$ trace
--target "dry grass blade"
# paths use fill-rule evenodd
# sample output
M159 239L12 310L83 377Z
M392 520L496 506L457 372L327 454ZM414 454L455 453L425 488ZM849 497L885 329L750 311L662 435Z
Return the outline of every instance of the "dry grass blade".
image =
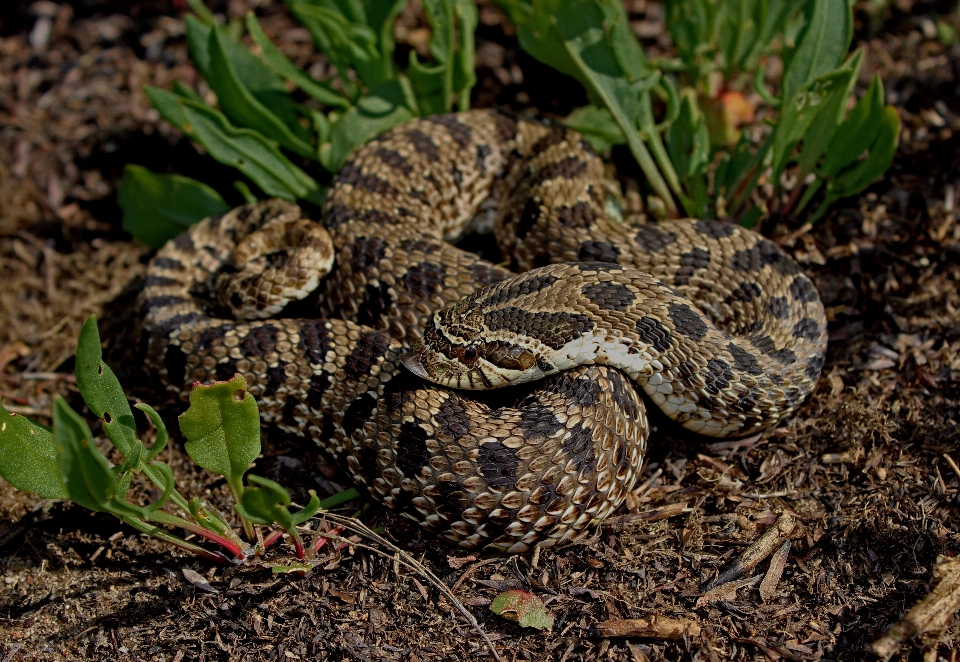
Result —
M500 662L501 659L493 643L474 617L441 579L399 547L384 538L356 519L325 511L322 516L327 519L358 535L373 541L389 549L393 555L387 553L370 545L353 542L342 536L321 531L312 532L316 535L365 549L398 563L419 574L442 594L467 621L470 626L479 634L486 644L494 659Z

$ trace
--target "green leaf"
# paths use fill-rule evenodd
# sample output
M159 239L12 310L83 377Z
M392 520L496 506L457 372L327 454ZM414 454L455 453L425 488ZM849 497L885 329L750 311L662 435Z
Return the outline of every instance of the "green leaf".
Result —
M626 143L623 133L607 108L593 105L588 105L575 110L565 118L564 123L569 127L581 133L598 153L605 153L614 145Z
M185 176L156 174L141 166L127 164L118 187L117 200L123 214L122 226L138 240L151 247L158 248L171 239L182 233L186 228L204 218L227 211L229 207L217 192L205 184Z
M655 162L636 128L642 95L646 95L645 104L649 106L649 91L659 80L660 74L651 68L631 31L622 3L605 0L539 0L530 6L517 0L498 0L498 4L513 18L524 17L517 26L518 36L524 49L539 60L578 79L586 88L594 104L606 107L616 122L655 193L663 199L670 214L677 214L671 188L679 194L679 185L668 163L663 163L660 157ZM656 148L660 138L650 116L642 119L647 140ZM668 188L664 173L672 183ZM660 167L668 170L661 175Z
M264 62L278 75L294 84L310 96L323 104L343 109L350 108L350 100L330 88L327 84L313 79L289 60L267 37L255 16L252 12L248 12L246 19L246 26L255 42L261 49Z
M367 87L374 87L396 76L391 53L389 59L380 51L381 35L364 22L365 16L346 16L334 2L316 4L303 0L288 0L288 5L296 17L309 31L318 49L325 54L337 68L338 77L343 81L349 97L356 98L356 86L350 82L347 71L352 68ZM357 2L358 9L363 11Z
M60 482L56 444L51 430L23 416L8 412L0 403L0 475L17 489L34 493L44 498L55 499L66 498L67 494Z
M260 453L260 420L256 401L247 391L246 380L238 373L233 379L206 385L196 384L190 394L190 408L179 417L180 429L188 440L185 445L186 452L196 464L225 478L238 502L243 491L242 477Z
M311 499L307 506L293 514L289 510L291 498L287 490L274 481L252 474L248 478L248 484L244 489L240 502L235 508L244 517L255 523L263 525L277 524L289 533L294 533L294 526L302 523L312 517L320 507L321 502L314 491L310 491Z
M824 108L817 114L813 122L803 134L803 148L798 161L800 172L799 176L801 180L814 170L817 163L827 150L831 143L845 115L848 100L853 91L861 67L863 51L859 50L844 64L844 69L850 71L846 86L837 90L828 97L824 104Z
M145 413L157 429L157 436L152 446L147 451L145 461L149 462L161 451L165 448L169 438L167 430L164 423L158 413L150 406L144 403L137 403L134 407Z
M551 630L554 623L554 617L547 611L543 602L537 595L522 590L510 590L500 594L490 603L490 609L496 614L508 620L516 622L521 626L541 630Z
M302 170L290 162L277 148L275 144L256 131L235 127L219 112L207 106L181 99L180 103L186 122L182 129L205 148L216 161L235 167L252 180L266 195L292 200L308 197L319 190L318 184Z
M205 79L217 95L218 101L225 114L238 124L254 130L284 147L306 158L316 159L316 153L309 141L309 134L299 123L299 117L294 104L281 79L273 74L261 61L228 36L223 28L216 27L210 31L208 40L209 62L209 76Z
M103 431L122 455L129 456L137 442L135 421L125 393L113 372L102 360L102 348L95 314L86 319L78 338L75 370L78 389L86 404L95 415L101 419Z
M96 511L112 512L115 510L113 502L119 490L116 476L111 466L94 444L91 431L85 422L66 402L61 396L57 395L54 400L53 411L54 432L58 453L58 462L63 487L71 500L86 508ZM134 509L131 514L139 515Z
M835 175L842 169L860 158L863 152L873 143L880 123L884 105L883 85L878 76L875 76L864 95L850 112L839 128L824 157L819 173L827 177Z
M162 117L176 126L189 137L202 145L217 161L236 168L245 174L269 196L280 197L291 201L297 198L309 198L319 192L319 184L293 164L279 151L274 143L255 131L234 127L222 113L203 104L151 86L145 86L144 91Z
M455 13L459 23L460 44L454 56L453 67L453 90L457 96L458 110L463 111L470 109L470 94L473 87L476 83L475 62L475 47L474 36L479 20L479 13L477 7L472 0L455 0Z
M874 141L870 147L866 158L827 182L827 189L824 201L814 215L814 219L819 217L831 204L840 199L856 194L868 186L889 168L895 155L900 133L901 123L898 111L892 105L883 108Z
M330 141L321 146L320 152L321 162L329 171L336 172L346 158L354 149L392 127L412 119L415 115L408 104L410 91L404 89L403 80L393 80L372 89L358 101L357 105L342 115L330 129Z
M781 173L788 163L794 148L807 133L814 121L822 111L836 109L834 97L845 97L850 86L852 73L849 69L840 69L830 72L807 84L785 102L779 122L775 126L773 134L773 146L771 152L771 165L773 169L773 180L778 182Z
M809 83L835 69L847 52L852 38L853 23L852 0L809 0L806 9L806 24L798 36L796 48L787 51L784 55L783 98L787 103Z
M679 116L671 125L667 134L667 147L675 169L683 183L691 178L706 173L710 160L710 141L706 122L690 92L682 96Z

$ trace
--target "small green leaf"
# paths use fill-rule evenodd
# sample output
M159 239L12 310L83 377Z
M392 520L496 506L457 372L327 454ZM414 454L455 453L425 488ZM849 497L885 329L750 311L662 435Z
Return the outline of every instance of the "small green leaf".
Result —
M56 444L51 430L23 416L8 412L0 403L0 475L17 489L34 493L44 498L55 499L66 498L67 494L60 481Z
M608 151L613 145L624 144L626 141L621 130L608 109L591 104L577 109L565 118L564 123L569 127L583 134L597 152L602 154Z
M157 248L182 233L186 228L204 218L227 211L229 208L218 193L208 186L198 181L178 175L159 175L141 166L127 164L118 188L117 199L123 213L123 227L142 243Z
M135 421L124 391L112 370L102 360L102 349L95 315L90 315L82 327L78 340L75 372L78 389L86 404L95 415L102 419L103 430L113 444L125 457L129 456L137 442Z
M158 453L164 449L168 441L169 437L167 430L164 423L157 412L150 406L144 403L137 403L134 407L145 413L157 429L157 436L152 446L148 449L145 459L148 462L154 458Z
M321 146L320 153L322 165L332 172L336 172L350 153L356 148L384 131L411 119L415 116L408 104L408 90L404 90L403 81L394 80L372 89L359 100L357 106L344 113L330 129L330 141Z
M547 611L543 602L537 595L522 590L511 590L499 594L490 605L490 609L496 614L508 620L516 622L521 626L543 630L551 630L554 623L554 617Z
M671 125L667 133L667 147L675 169L682 182L705 173L710 162L710 138L706 122L690 92L682 96L679 116Z
M250 474L247 479L249 483L244 489L236 509L242 516L257 524L264 525L277 524L286 531L292 529L294 525L292 516L288 508L291 502L289 492L276 482L256 475Z
M190 408L179 417L180 429L188 440L185 445L186 452L196 464L225 478L238 502L243 491L242 477L260 453L260 422L258 409L255 399L247 391L246 380L238 373L233 379L205 385L196 384L190 394Z

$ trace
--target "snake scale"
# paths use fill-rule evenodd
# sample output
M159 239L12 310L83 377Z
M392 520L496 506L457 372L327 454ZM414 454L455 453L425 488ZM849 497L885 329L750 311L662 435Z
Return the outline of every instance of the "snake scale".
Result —
M689 429L711 436L744 436L769 428L791 412L811 391L824 364L826 317L814 285L777 245L750 231L719 220L685 220L648 223L610 219L602 163L581 136L560 126L487 109L418 119L394 128L355 151L334 180L318 223L291 203L272 199L203 220L160 250L150 265L141 301L147 344L147 365L172 393L184 398L192 383L227 379L240 372L260 405L263 423L318 443L379 499L440 537L464 548L514 552L574 539L619 506L637 479L649 430L641 391L671 418ZM510 268L494 265L449 243L476 219L492 223ZM541 381L507 389L464 391L541 377Z

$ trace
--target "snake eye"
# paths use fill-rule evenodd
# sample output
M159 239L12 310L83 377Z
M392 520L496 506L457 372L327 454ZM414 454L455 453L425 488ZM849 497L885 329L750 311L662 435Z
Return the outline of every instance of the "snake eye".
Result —
M466 361L472 361L476 359L478 354L478 351L476 347L472 345L465 347L462 353L462 358Z

